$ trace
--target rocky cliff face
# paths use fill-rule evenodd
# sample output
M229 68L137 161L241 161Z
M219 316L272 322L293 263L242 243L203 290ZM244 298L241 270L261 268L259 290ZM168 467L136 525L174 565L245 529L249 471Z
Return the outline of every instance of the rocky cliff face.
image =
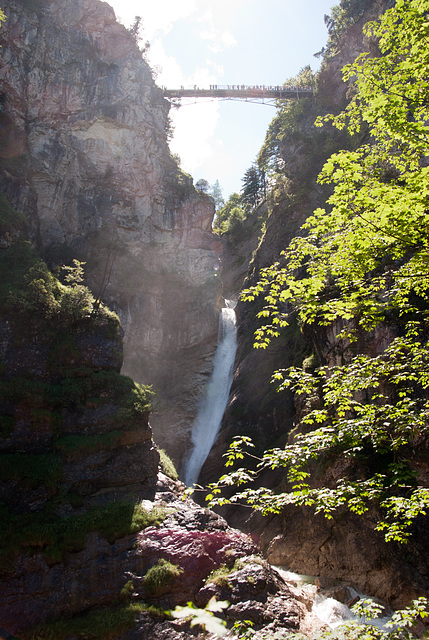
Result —
M203 609L213 597L228 602L228 610L220 614L230 630L227 637L234 639L238 637L230 628L236 623L247 629L250 619L256 639L265 639L267 633L302 639L325 627L312 607L317 588L302 589L293 582L288 582L259 555L257 547L247 535L230 528L222 518L198 506L189 499L180 499L182 487L160 473L153 501L143 501L148 514L147 524L135 533L120 537L110 534L113 539L106 539L106 534L87 533L84 549L66 554L61 562L56 562L42 550L30 556L19 556L14 564L14 576L0 576L0 624L5 637L17 632L21 638L42 637L67 638L77 640L95 633L93 620L97 620L97 632L116 640L184 640L203 637L190 623L189 619L172 620L165 610L191 601ZM159 572L155 578L157 568L163 568L163 575Z
M64 271L69 280L62 284L49 270L28 242L23 241L23 219L1 200L0 229L0 633L3 638L16 633L23 639L50 637L74 640L85 637L127 639L196 638L187 620L172 623L164 609L194 601L204 608L212 597L225 597L231 605L227 617L229 625L252 618L257 628L295 630L309 623L310 598L289 586L264 562L250 537L229 527L223 519L184 496L184 486L159 472L158 464L160 457L153 443L148 419L152 394L150 390L121 375L123 334L117 316L102 305L98 306L90 291L80 283L80 267ZM211 572L220 569L223 580L216 581Z
M167 147L169 106L158 89L131 33L116 22L112 8L97 0L7 0L2 4L7 20L0 33L2 48L0 79L1 102L0 187L17 210L27 213L30 238L54 265L75 256L86 261L87 279L93 291L118 311L125 331L124 371L140 381L153 384L159 395L159 410L152 420L156 439L180 462L202 380L194 371L205 373L217 338L217 305L218 289L213 267L218 264L218 245L210 230L214 209L210 198L200 196L192 186L192 179L180 172Z
M94 637L122 640L192 639L197 635L187 620L172 621L165 610L192 601L203 609L213 597L229 602L223 618L230 628L236 623L246 627L250 619L263 639L265 632L291 633L321 628L322 622L311 612L312 596L288 583L263 560L251 537L229 527L221 517L199 506L183 494L184 486L159 472L159 459L148 422L151 392L118 373L122 363L122 332L117 318L103 306L88 314L87 300L93 308L93 299L84 287L60 285L30 248L33 265L19 283L15 272L6 273L5 265L23 260L23 246L18 237L11 243L12 229L0 236L0 272L14 293L2 297L0 308L0 635L9 638L16 633L23 640L52 637L72 640Z
M368 3L365 15L349 28L338 46L338 52L323 63L317 78L317 90L314 97L300 103L305 105L297 113L293 133L287 136L287 126L277 142L284 168L281 178L270 190L267 203L269 211L264 233L259 242L252 245L253 255L248 252L241 271L242 279L239 286L237 279L232 286L233 290L254 285L258 281L260 270L279 260L281 252L294 237L302 233L301 226L317 207L323 206L329 194L326 186L318 184L317 177L326 159L340 148L346 148L350 141L346 134L328 127L320 129L314 126L316 118L327 113L338 113L346 106L349 87L342 81L342 68L364 51L375 51L375 45L363 35L362 28L367 21L375 19L392 4L389 0L376 0ZM236 361L237 365L228 408L219 438L203 472L202 479L213 479L220 476L218 460L232 436L238 433L251 433L261 447L277 445L282 443L293 425L295 414L294 399L287 393L277 394L270 381L272 372L278 368L289 366L301 366L303 361L315 348L316 341L319 352L329 348L329 336L304 336L298 327L292 324L265 350L253 350L254 334L260 323L256 316L261 304L239 301L237 306L238 350ZM234 261L238 261L250 241L243 227L243 238L233 246L224 239L229 254L224 260L234 272Z
M229 521L261 536L265 551L273 562L293 567L295 571L352 580L364 591L399 605L428 590L426 554L423 550L426 537L424 521L418 524L414 543L405 550L394 544L386 544L380 534L373 531L373 513L361 522L343 512L336 521L328 522L309 511L291 508L285 509L283 517L269 519L253 516L243 526L246 516L235 508L224 514ZM328 195L316 181L323 163L332 152L349 144L339 134L316 129L313 124L318 114L340 111L346 104L348 87L342 82L341 69L365 50L375 47L362 36L362 26L392 4L380 0L369 4L367 14L350 28L340 44L338 53L323 64L318 78L317 93L303 108L292 135L278 142L284 165L283 183L273 191L265 234L251 262L244 287L256 283L260 269L279 260L280 252L300 230L302 224L315 208L324 204ZM340 350L334 332L318 327L304 335L297 326L290 325L266 350L252 350L253 333L258 326L256 314L260 307L258 301L252 303L239 303L237 307L239 341L236 370L229 403L220 434L204 467L200 479L202 483L219 478L224 471L220 466L221 456L234 435L251 435L258 451L284 445L302 408L302 398L295 398L288 392L277 393L270 381L273 370L290 366L302 366L304 359L312 353L317 355L323 363L334 364ZM371 344L360 345L363 352L380 352L389 340L383 331L373 336ZM269 487L276 488L285 480L279 469L275 474L263 478ZM347 461L328 472L338 479L346 472Z

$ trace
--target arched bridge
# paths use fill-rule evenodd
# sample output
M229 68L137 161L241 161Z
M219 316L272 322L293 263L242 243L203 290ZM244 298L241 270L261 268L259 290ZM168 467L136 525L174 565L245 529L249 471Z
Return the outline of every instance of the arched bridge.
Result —
M243 85L210 85L210 89L204 88L200 88L196 86L190 87L181 87L177 89L173 89L163 88L164 97L172 99L189 98L202 98L239 99L262 102L280 99L298 99L301 97L311 95L314 89L310 87L292 86L263 86L259 85L255 86Z

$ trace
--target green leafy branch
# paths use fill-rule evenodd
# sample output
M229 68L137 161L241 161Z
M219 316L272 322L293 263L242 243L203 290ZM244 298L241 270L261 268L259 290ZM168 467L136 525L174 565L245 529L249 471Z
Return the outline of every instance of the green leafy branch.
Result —
M178 606L169 614L176 619L189 619L191 627L198 625L202 627L203 631L203 637L206 638L206 631L213 633L221 638L227 633L226 626L226 621L214 614L221 612L229 606L228 601L217 601L214 595L204 609L198 608L190 601L186 607L182 606Z
M352 638L356 640L411 640L416 637L414 630L419 621L425 621L429 616L429 601L424 596L412 601L411 605L401 610L394 612L390 619L384 624L382 628L375 626L372 622L383 616L383 606L370 599L362 599L352 607L352 611L361 620L358 622L348 622L339 627L346 630L347 638ZM321 638L328 638L329 634L323 634Z

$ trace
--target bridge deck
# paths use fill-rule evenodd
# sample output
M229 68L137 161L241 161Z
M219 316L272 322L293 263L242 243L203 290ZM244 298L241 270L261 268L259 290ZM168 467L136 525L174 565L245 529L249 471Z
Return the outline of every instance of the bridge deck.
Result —
M256 99L261 100L265 98L270 99L295 99L312 93L313 89L309 87L264 87L258 86L254 87L242 85L229 85L225 86L213 85L208 89L201 89L198 87L188 88L182 87L179 89L171 89L163 88L163 93L166 98L180 98L184 97L195 98L213 98Z

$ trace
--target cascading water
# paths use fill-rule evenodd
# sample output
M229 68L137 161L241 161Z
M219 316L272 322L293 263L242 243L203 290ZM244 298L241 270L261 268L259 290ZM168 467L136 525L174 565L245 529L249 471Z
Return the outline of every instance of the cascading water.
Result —
M184 469L184 481L187 486L194 484L216 438L227 403L233 375L233 368L237 345L236 331L235 302L225 300L226 307L221 310L219 322L219 334L218 345L214 359L212 375L207 388L206 396L202 400L192 430L192 447Z
M386 615L382 617L371 619L361 618L357 617L347 605L333 598L318 592L317 588L314 583L315 577L297 574L284 569L283 567L272 565L287 582L292 582L292 584L299 585L306 594L312 603L312 612L324 623L332 629L339 627L347 623L353 622L375 627L382 630L390 630L386 625L390 623L392 611L386 606ZM359 600L373 600L372 598L363 594L350 585L345 585L345 588L348 592L350 601L356 602ZM342 634L334 637L344 638L347 636Z

